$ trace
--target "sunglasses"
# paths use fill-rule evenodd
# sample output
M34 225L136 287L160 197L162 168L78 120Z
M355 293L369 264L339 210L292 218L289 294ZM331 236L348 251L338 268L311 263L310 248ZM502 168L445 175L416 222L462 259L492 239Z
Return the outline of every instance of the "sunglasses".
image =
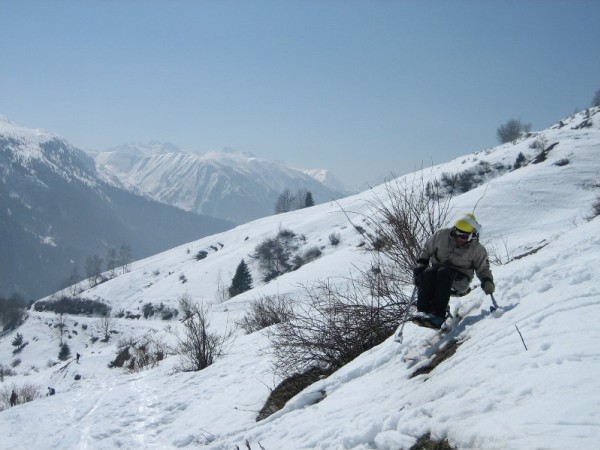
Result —
M457 229L455 229L455 236L462 239L468 240L472 237L472 233L469 233L461 231Z

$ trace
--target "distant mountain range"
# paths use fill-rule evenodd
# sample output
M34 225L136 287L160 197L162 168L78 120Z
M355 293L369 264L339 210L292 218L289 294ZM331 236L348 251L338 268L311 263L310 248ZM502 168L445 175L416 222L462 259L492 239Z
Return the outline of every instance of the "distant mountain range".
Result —
M272 214L278 197L286 189L293 193L302 190L310 191L316 204L345 196L348 192L329 172L322 170L307 172L286 167L283 163L261 159L249 154L227 149L201 155L187 152L172 144L156 142L123 145L104 152L88 153L74 147L64 139L46 131L20 127L0 115L0 231L2 238L0 249L0 295L7 296L17 292L33 300L54 291L75 272L84 278L86 258L95 255L105 257L110 249L118 249L123 243L132 248L132 259L139 259L190 241L231 228L237 224Z
M47 132L19 127L0 116L0 233L2 240L0 247L0 295L7 296L17 292L28 298L35 299L57 290L62 280L69 278L75 271L85 277L85 260L95 254L103 258L111 248L119 249L123 244L130 247L133 259L139 259L207 235L213 234L233 227L233 222L184 211L121 188L98 174L94 160L84 152L70 145L67 141Z
M99 170L106 179L132 191L145 194L155 200L189 211L221 218L238 223L242 223L273 214L276 201L284 190L289 190L292 194L300 190L310 191L316 204L340 198L352 193L327 170L306 171L290 168L280 162L261 159L249 153L226 149L201 154L186 152L172 144L151 142L147 144L127 144L92 155Z

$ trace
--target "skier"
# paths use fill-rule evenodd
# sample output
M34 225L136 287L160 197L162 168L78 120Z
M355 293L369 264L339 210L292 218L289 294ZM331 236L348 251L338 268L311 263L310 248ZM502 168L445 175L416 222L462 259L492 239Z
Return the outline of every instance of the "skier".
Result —
M412 318L413 322L421 326L439 329L444 322L450 295L454 293L461 294L467 292L475 272L486 295L493 294L495 287L486 249L479 241L480 225L473 214L466 214L457 220L452 228L445 228L438 231L425 243L417 261L417 266L413 269L414 283L418 289L417 305L418 313ZM430 260L432 265L428 268Z
M48 391L47 396L51 396L55 395L55 389L51 387L48 387Z
M10 405L11 407L16 405L18 400L18 396L14 389L12 392L10 398Z

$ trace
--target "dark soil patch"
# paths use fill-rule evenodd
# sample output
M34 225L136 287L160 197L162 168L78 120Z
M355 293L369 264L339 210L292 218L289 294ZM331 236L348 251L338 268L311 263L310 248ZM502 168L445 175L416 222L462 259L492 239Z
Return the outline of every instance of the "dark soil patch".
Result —
M420 437L417 441L409 450L456 450L456 448L451 446L446 439L439 441L435 441L431 439L430 434L427 434Z
M331 373L315 367L301 374L295 374L285 379L272 391L263 407L260 411L256 419L258 422L283 408L287 401L307 387L322 378L327 376Z
M430 373L434 369L441 363L452 356L456 351L460 344L456 340L452 339L442 348L436 352L432 360L425 366L418 369L412 374L410 378L416 377L416 376Z

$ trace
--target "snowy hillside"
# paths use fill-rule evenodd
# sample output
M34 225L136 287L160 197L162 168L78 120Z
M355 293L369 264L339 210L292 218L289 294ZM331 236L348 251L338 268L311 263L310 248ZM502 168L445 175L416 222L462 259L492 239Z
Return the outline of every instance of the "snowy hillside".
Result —
M94 155L96 163L107 179L120 181L126 188L145 193L155 200L189 211L221 218L238 223L243 223L272 214L278 197L286 189L293 193L299 190L309 190L317 204L344 196L347 191L335 180L330 183L299 170L289 168L280 162L261 159L249 153L227 149L200 154L185 152L171 144L162 144L154 142L147 145L138 144L118 147Z
M282 410L257 423L255 419L273 388L281 381L273 375L268 340L261 331L246 335L239 329L226 355L201 372L173 372L179 359L170 355L156 367L132 374L107 365L117 357L116 342L148 332L169 340L165 325L178 326L179 320L143 319L143 306L148 303L173 308L184 294L209 306L213 328L223 333L244 315L250 303L264 295L284 295L302 302L305 292L301 287L323 280L342 284L349 274L369 266L371 257L361 249L362 237L348 221L343 208L358 225L374 197L385 198L385 185L341 200L286 214L260 219L134 263L129 272L83 292L84 297L110 303L113 313L122 310L141 319L116 318L109 342L90 339L101 335L98 317L67 316L68 343L72 353L81 353L81 361L58 362L57 314L31 311L28 321L18 330L29 344L13 355L15 331L0 337L0 363L15 372L0 384L1 396L26 383L41 387L42 394L52 385L57 394L0 411L1 447L15 449L134 449L205 448L215 450L240 448L265 449L409 449L419 437L429 434L459 449L597 449L600 391L600 277L596 266L600 256L600 217L588 220L600 190L600 108L574 115L549 128L515 142L472 154L406 177L469 182L477 187L453 198L453 218L472 210L483 225L482 242L501 264L493 265L500 311L489 313L490 300L478 288L465 297L451 299L452 312L465 317L439 342L434 331L407 324L401 346L391 337L291 399ZM306 237L303 248L320 247L321 257L265 284L251 256L260 242L286 228ZM220 286L229 285L241 258L249 264L256 287L223 303L215 302ZM458 343L455 353L432 370L412 377L454 338ZM329 235L338 234L341 243L332 246Z

